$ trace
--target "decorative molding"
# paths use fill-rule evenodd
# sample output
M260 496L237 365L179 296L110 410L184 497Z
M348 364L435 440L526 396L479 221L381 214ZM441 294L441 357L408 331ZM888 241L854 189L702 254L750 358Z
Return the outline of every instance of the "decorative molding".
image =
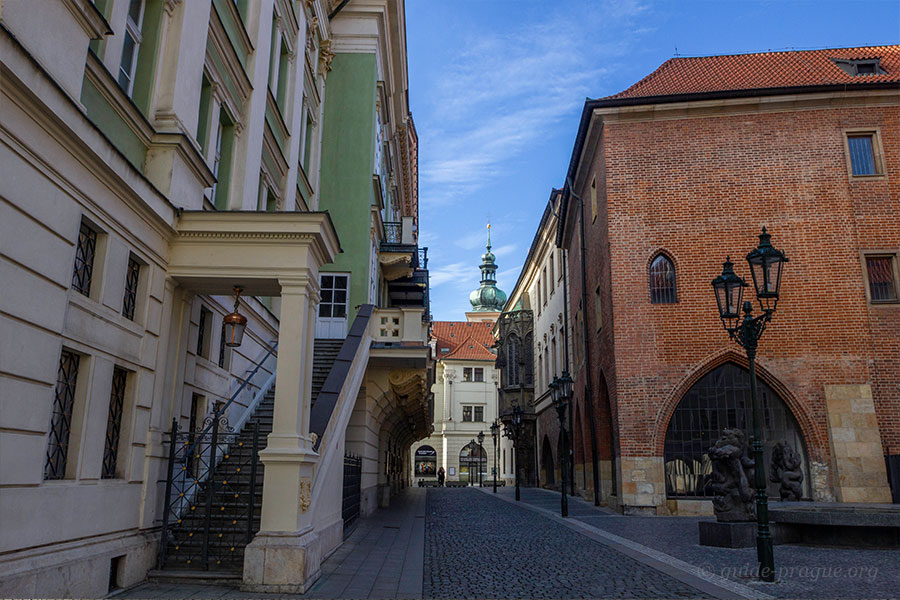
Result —
M183 0L164 0L163 8L166 14L171 18L177 6L183 2Z
M328 39L329 40L322 40L320 44L319 55L319 70L323 75L332 69L331 63L336 54L331 50L332 40Z
M233 231L179 231L178 236L182 238L211 238L234 239L250 239L267 240L272 239L299 240L314 239L318 236L309 233L289 232L255 232Z
M90 39L101 39L105 36L114 34L105 18L99 11L91 0L64 0L63 4L67 8ZM2 2L0 2L0 9L2 9Z
M299 507L302 513L304 513L309 509L311 502L311 482L309 478L302 478L300 482Z

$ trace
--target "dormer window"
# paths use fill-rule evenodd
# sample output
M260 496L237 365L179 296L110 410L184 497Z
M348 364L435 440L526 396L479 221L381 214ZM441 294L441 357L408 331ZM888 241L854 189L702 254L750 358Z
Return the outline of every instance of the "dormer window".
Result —
M854 76L862 76L886 74L879 64L879 59L874 59L846 60L834 59L836 65L849 75Z

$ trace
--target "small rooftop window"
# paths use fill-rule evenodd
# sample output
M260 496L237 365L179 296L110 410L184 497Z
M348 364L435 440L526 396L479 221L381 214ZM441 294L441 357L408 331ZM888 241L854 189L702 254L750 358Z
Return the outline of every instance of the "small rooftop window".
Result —
M885 71L879 66L879 59L873 59L846 60L834 59L836 65L849 75L854 76L876 75L885 74Z

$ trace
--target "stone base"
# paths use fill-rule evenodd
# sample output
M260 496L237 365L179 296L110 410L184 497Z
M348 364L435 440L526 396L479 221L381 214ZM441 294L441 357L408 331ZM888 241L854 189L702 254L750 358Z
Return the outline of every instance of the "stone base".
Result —
M699 545L730 548L756 547L757 522L734 522L700 521L699 526Z
M245 550L243 580L241 589L245 591L271 593L305 593L319 577L322 557L319 537L311 529L304 532L260 532Z

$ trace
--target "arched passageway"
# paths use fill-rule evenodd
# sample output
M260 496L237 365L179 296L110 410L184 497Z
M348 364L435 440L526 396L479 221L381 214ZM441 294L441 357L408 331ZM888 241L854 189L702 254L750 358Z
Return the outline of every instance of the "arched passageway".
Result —
M542 487L550 487L555 485L555 463L551 444L546 434L543 439L540 460L541 467L540 471Z

